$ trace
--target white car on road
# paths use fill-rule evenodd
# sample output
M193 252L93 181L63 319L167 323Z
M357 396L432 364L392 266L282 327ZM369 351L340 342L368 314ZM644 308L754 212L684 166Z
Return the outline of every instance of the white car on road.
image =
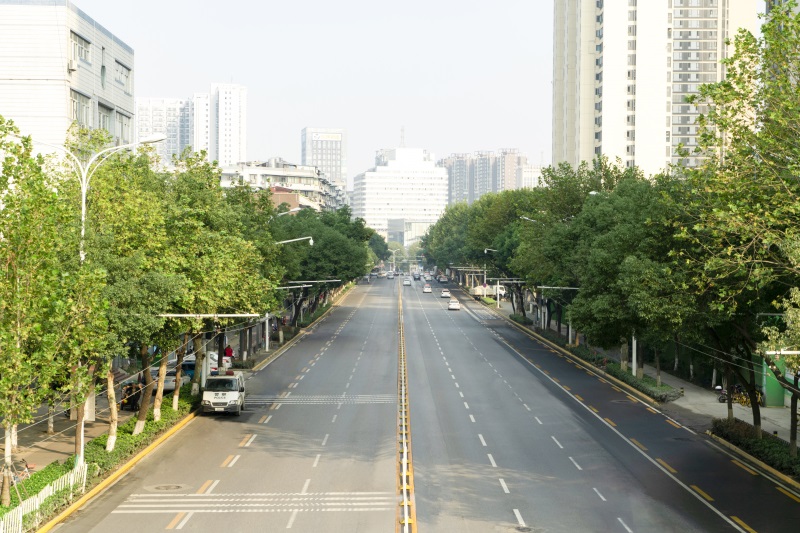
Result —
M431 285L426 283L423 288L423 293L431 293L432 291Z
M441 298L450 298L450 291L447 289L442 289L441 294Z
M448 310L460 310L461 306L460 307L460 302L456 299L451 299L449 302L448 306Z

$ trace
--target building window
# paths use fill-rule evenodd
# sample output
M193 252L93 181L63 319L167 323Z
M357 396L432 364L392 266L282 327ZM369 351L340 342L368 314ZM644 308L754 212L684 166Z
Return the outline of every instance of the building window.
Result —
M116 131L115 131L117 140L122 144L126 144L130 143L130 117L124 115L118 112L117 111L116 118Z
M72 120L85 127L92 127L92 114L91 99L73 90L70 91L71 103Z
M72 47L72 59L77 62L80 59L91 63L90 48L90 43L72 31L70 35Z
M98 109L99 119L98 123L98 127L105 130L110 133L112 133L112 122L111 118L112 114L112 110L99 104Z
M125 66L118 62L115 62L115 81L123 86L126 93L131 93L131 69Z

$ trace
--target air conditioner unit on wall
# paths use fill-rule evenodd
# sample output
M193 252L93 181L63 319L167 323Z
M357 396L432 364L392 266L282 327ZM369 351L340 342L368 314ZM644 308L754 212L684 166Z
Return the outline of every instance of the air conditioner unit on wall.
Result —
M68 72L72 72L77 70L77 66L74 60L70 59L68 62L67 68Z

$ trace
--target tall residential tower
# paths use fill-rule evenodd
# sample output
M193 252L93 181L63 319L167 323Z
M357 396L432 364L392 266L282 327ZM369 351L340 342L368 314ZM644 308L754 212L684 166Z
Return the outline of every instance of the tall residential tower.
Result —
M695 123L697 108L686 103L686 97L697 93L701 84L719 81L724 78L723 59L734 51L725 44L742 27L754 32L757 28L757 0L560 0L555 3L554 22L553 123L553 165L565 161L574 166L602 154L613 160L618 158L627 166L637 165L647 174L653 174L682 161L676 152L680 145L692 150L697 145L698 128ZM685 163L695 165L698 159L691 157Z
M347 156L346 133L343 129L318 128L306 127L301 131L301 164L316 167L322 171L333 184L346 188L347 184Z

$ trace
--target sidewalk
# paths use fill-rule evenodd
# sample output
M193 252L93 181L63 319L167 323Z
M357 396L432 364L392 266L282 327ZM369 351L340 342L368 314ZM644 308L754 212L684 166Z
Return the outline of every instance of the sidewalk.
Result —
M727 404L718 402L718 395L712 390L708 390L669 374L662 369L661 374L661 382L676 388L684 390L684 395L676 400L659 406L660 409L684 425L698 432L703 432L710 429L712 418L727 418ZM787 441L789 440L790 414L789 409L784 407L761 407L761 414L762 429ZM735 402L733 406L734 416L740 420L752 424L752 410ZM510 302L502 301L499 310L495 305L490 308L507 319L513 311ZM656 377L656 368L645 364L644 372L654 378Z

